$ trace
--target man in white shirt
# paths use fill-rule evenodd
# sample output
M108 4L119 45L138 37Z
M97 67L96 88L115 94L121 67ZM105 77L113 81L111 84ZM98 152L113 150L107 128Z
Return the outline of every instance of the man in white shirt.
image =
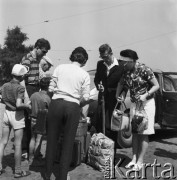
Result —
M51 82L49 88L49 92L53 93L52 101L49 107L48 118L47 142L46 159L46 179L50 179L50 176L52 172L53 161L55 157L56 152L57 141L63 130L64 130L64 133L62 145L61 156L59 168L59 177L56 177L57 180L66 180L72 155L73 146L77 128L79 123L81 107L85 102L89 101L90 87L90 77L88 73L80 67L85 65L88 59L88 55L85 49L81 47L77 47L72 53L70 57L71 64L63 64L58 66L54 71Z

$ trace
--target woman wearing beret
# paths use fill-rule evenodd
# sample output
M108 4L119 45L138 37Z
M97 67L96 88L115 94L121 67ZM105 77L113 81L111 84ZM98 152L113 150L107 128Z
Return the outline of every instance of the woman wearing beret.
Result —
M132 50L128 49L127 49L120 52L119 64L123 66L124 70L124 73L122 79L119 83L117 89L116 96L118 101L123 101L125 98L127 91L130 90L130 98L131 102L130 109L130 121L132 121L133 115L134 117L136 111L137 105L141 103L146 113L148 121L148 125L147 125L146 129L145 129L138 133L133 133L133 141L132 139L133 148L132 146L133 152L133 157L131 161L131 162L126 165L126 168L132 168L132 170L134 170L138 171L142 168L143 164L143 159L148 147L149 142L148 135L156 133L154 131L155 106L154 95L154 93L159 89L159 85L156 79L154 74L150 68L145 65L138 62L137 63L138 57L138 56L136 52Z

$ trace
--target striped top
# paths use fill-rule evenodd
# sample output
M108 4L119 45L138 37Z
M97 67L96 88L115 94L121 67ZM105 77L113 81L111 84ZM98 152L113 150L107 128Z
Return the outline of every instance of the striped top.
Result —
M2 100L5 105L6 105L6 109L12 111L16 111L16 102L17 98L24 99L24 95L25 89L19 82L12 80L9 82L4 84L2 88Z
M26 74L25 79L25 83L27 84L31 84L36 85L34 84L39 84L39 62L36 57L36 55L34 51L31 51L31 52L27 54L27 55L22 58L22 60L21 64L29 67L29 72Z

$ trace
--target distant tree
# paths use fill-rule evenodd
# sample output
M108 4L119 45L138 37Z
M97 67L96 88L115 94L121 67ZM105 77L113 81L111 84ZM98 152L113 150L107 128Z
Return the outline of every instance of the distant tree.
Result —
M0 84L1 84L7 81L11 78L11 72L13 65L20 62L23 56L33 48L34 47L30 45L29 47L25 46L23 43L28 40L27 34L22 32L21 30L22 29L17 26L15 28L11 29L8 28L7 31L7 36L5 37L5 41L3 46L0 46Z

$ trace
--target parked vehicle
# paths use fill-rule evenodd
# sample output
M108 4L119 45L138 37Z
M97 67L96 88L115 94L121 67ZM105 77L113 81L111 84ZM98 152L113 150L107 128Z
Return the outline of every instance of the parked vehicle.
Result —
M171 128L177 128L177 72L163 72L159 70L155 70L154 73L158 81L160 86L159 90L155 93L156 112L155 117L155 123L159 125L161 129L170 127ZM125 148L131 147L132 143L132 135L131 131L119 131L118 134L117 138L117 142L120 147ZM96 121L97 100L94 100L96 101L91 102L88 109L88 115L86 116L90 117L92 123L94 124L94 121ZM96 70L91 70L87 72L90 74L91 80L91 89L95 88L94 82L94 78ZM129 94L128 93L125 102L126 105L129 109L130 101Z

